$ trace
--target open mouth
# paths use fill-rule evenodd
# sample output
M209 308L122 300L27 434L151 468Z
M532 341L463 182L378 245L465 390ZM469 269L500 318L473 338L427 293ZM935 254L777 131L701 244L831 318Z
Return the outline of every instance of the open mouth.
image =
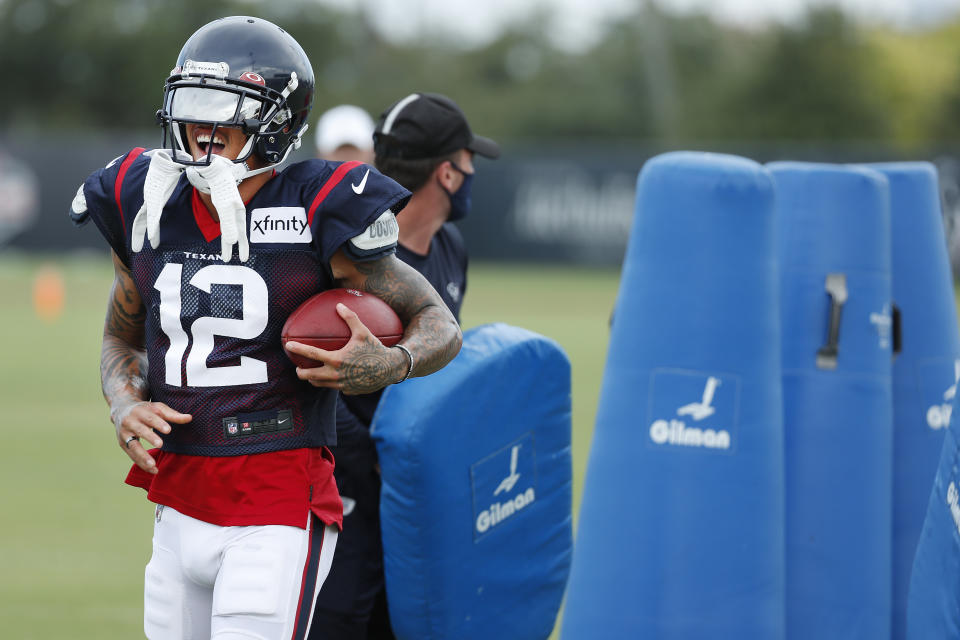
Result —
M211 153L221 155L225 147L225 141L221 136L217 135L211 136L210 133L202 132L198 132L195 139L200 151L205 155Z

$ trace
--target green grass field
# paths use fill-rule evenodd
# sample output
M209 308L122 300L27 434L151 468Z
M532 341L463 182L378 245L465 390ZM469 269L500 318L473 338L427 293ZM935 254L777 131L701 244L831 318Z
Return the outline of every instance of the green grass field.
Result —
M0 581L0 637L18 640L58 638L110 640L142 637L142 571L150 555L153 510L142 492L122 484L129 461L117 447L99 387L98 360L104 310L113 271L104 257L49 259L0 254L0 299L3 303L0 325L0 433L3 441L0 447L0 558L4 580ZM473 263L463 314L464 328L498 321L532 330L554 339L565 349L572 362L574 495L575 510L579 501L606 352L608 321L616 294L618 271ZM40 320L33 309L33 282L45 264L55 264L67 283L64 313L55 321Z

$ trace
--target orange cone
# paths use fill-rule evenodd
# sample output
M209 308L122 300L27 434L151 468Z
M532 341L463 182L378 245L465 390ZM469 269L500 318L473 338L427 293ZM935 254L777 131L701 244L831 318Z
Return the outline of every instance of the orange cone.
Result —
M33 293L33 299L35 312L40 319L47 322L55 322L63 312L65 297L65 288L60 269L52 264L42 266L34 278Z

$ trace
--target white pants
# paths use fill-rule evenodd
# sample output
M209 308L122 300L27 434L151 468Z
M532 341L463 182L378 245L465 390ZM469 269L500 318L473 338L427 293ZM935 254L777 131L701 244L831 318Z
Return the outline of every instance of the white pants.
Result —
M329 571L338 534L335 526L325 526L313 516L307 529L285 526L221 527L186 516L169 507L157 506L152 557L145 570L144 611L144 631L149 640L265 640L306 638L316 597Z

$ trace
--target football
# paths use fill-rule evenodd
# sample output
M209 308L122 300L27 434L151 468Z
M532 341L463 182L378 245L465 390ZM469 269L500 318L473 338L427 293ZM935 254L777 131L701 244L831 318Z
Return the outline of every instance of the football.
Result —
M289 315L283 327L281 337L284 348L288 341L294 341L326 350L336 350L342 348L349 340L351 333L350 328L337 312L336 305L342 303L355 312L367 328L387 347L398 343L403 334L403 326L400 319L389 305L378 297L351 289L336 288L311 296ZM320 362L284 350L296 366L303 368L322 366Z

